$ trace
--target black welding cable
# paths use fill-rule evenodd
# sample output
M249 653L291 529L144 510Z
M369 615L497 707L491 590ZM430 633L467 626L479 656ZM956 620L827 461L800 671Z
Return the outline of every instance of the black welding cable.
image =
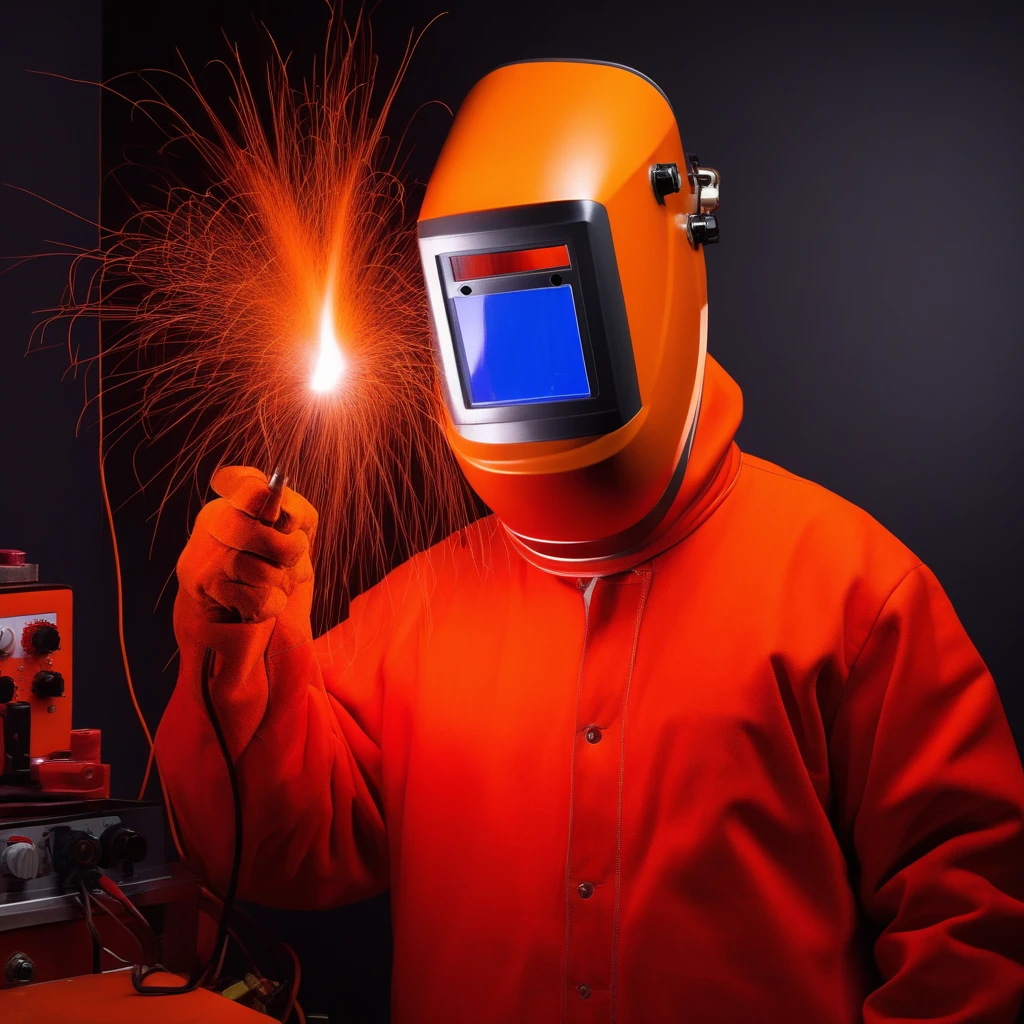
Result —
M137 967L132 973L133 986L138 993L146 995L162 995L181 994L195 990L207 981L210 974L218 969L223 957L229 935L228 930L240 875L243 840L242 823L242 805L239 782L231 754L211 696L210 683L217 653L207 646L204 654L201 671L201 690L204 704L226 766L231 790L234 816L234 839L232 865L227 888L224 896L213 953L205 968L184 986L144 985L146 978L159 971L165 971L164 966Z
M84 879L80 878L79 883L80 901L82 905L86 921L92 940L92 974L101 974L101 956L103 947L101 939L93 919L89 895Z
M146 953L142 941L137 933L129 927L125 921L106 906L96 893L90 893L89 897L92 904L118 924L131 938L138 948L139 962L146 962ZM135 962L127 960L116 953L108 947L104 947L104 951L129 966L134 966Z

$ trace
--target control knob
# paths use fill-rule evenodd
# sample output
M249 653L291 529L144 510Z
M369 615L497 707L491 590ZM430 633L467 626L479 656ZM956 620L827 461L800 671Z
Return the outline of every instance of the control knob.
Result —
M34 878L38 875L40 858L38 850L31 841L19 838L10 840L0 855L0 871L5 876L21 880L29 880Z
M63 696L65 691L65 682L61 672L45 671L36 672L32 685L32 691L35 696L46 699Z
M55 872L63 878L73 871L92 868L98 865L102 855L102 850L99 840L88 831L72 829L68 826L55 826L51 836L52 861Z
M16 689L16 683L13 677L6 675L0 675L0 703L6 704L14 700Z
M122 862L130 866L145 859L148 847L145 837L131 829L119 824L114 824L105 829L100 838L103 854L99 865L105 867L113 866Z
M44 621L34 625L31 631L31 646L35 653L41 656L51 654L60 649L61 639L57 627L49 622Z

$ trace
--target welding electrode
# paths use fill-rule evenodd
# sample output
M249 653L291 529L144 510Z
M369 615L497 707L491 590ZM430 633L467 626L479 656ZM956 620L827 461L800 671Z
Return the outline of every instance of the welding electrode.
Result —
M259 520L265 525L273 527L278 523L281 515L281 508L283 497L283 490L289 480L282 466L278 463L272 472L268 482L270 492L264 505Z

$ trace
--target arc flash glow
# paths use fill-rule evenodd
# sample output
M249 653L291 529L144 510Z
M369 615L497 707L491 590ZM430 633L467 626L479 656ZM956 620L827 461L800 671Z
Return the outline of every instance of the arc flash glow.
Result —
M332 295L328 293L321 312L319 331L319 348L317 361L311 380L312 391L322 394L329 392L336 386L347 366L335 331L332 307Z

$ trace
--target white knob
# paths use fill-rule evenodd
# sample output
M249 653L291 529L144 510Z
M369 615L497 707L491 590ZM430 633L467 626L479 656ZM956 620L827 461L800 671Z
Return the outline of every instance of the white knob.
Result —
M37 876L39 869L39 854L34 844L26 841L18 841L8 845L0 856L0 871L7 876L23 880L30 880Z

